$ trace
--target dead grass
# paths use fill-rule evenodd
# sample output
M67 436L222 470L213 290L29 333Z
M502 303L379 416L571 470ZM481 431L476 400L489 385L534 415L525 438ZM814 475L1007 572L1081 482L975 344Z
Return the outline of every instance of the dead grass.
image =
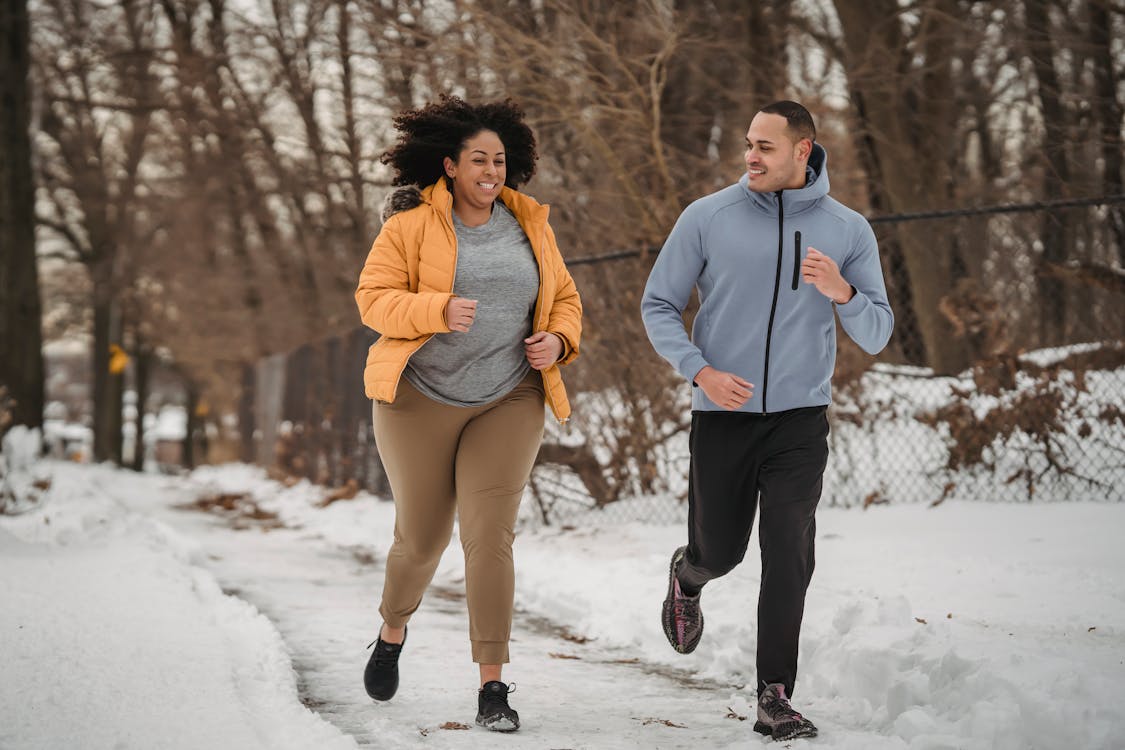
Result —
M285 526L276 513L262 508L249 493L218 493L200 496L195 501L177 506L179 509L204 512L219 516L227 520L233 529L240 530L257 529L263 531L271 531Z

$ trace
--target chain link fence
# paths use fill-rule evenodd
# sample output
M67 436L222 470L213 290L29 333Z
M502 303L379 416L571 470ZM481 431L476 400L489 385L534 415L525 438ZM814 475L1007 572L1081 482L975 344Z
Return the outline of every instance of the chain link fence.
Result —
M876 359L862 353L841 333L831 416L830 453L822 503L841 506L907 502L937 503L950 499L1008 501L1125 500L1125 201L1125 195L873 218L897 326L890 346ZM388 490L371 434L371 408L363 393L362 370L373 333L365 329L263 361L250 374L258 462L328 485L361 487L385 496ZM649 446L640 467L661 477L659 492L606 495L604 477L616 469L595 449L581 460L567 447L584 441L584 435L551 425L522 510L526 523L564 525L598 520L672 522L686 518L687 418ZM573 393L576 408L610 421L632 394L620 390ZM647 256L635 251L568 260L582 288L582 275ZM685 417L690 409L688 387L675 394ZM588 332L600 321L587 318Z
M1119 406L1125 396L1125 276L1124 196L872 218L884 253L885 270L898 319L893 343L871 368L849 368L846 355L837 370L838 390L833 410L832 460L826 479L826 501L835 504L912 501L940 502L948 498L1000 501L1125 500L1125 421ZM912 298L912 290L902 271L904 228L932 239L934 247L952 255L953 278L941 292L937 311L945 332L927 337L922 309L895 302ZM936 372L932 361L942 348L952 348L964 364Z

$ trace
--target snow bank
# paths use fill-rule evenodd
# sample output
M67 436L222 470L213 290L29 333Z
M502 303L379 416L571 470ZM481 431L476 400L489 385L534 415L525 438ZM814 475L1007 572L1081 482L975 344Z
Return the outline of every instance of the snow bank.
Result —
M817 721L833 748L872 748L874 739L898 741L888 747L994 749L1118 746L1125 736L1125 714L1117 698L1125 687L1125 651L1121 648L1125 607L1117 573L1125 563L1118 537L1125 520L1125 506L1088 504L1021 506L950 502L936 509L908 506L861 511L826 508L818 512L818 567L808 596L797 695L798 705ZM743 706L752 701L755 677L756 607L760 568L753 539L745 562L730 575L709 585L702 598L707 627L698 651L686 657L672 652L660 630L659 615L670 552L685 541L686 529L626 524L564 533L542 529L517 540L517 591L521 606L567 625L574 633L633 650L645 659L691 669L701 676L740 685Z
M286 527L300 528L324 538L339 547L375 556L384 555L393 529L393 504L362 491L351 500L340 500L323 507L322 503L332 490L302 479L287 488L268 478L264 469L246 464L229 464L199 467L188 476L198 493L247 493L262 509L276 513Z
M29 428L24 425L14 425L4 436L0 450L6 469L11 472L26 472L30 471L38 457L41 449L41 438L39 430Z
M36 462L43 447L40 430L17 424L7 432L0 443L0 511L11 514L21 513L37 506L42 499L45 488L49 487L49 477Z
M294 673L285 646L270 622L242 601L224 595L210 575L191 564L192 546L162 525L125 511L112 498L113 472L100 468L59 467L47 506L17 518L0 518L0 632L5 633L0 667L0 747L32 748L348 748L356 745L299 703Z

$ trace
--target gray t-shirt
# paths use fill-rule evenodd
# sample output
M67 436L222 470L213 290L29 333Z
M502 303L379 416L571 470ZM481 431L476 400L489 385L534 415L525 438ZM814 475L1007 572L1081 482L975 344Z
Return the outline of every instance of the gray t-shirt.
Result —
M418 390L435 401L458 406L477 406L491 402L511 391L529 371L523 341L531 332L533 314L539 288L539 272L528 238L514 216L501 202L496 201L489 222L477 227L467 227L453 214L458 249L454 295L478 301L474 323L468 332L439 333L431 337L409 360L403 376Z

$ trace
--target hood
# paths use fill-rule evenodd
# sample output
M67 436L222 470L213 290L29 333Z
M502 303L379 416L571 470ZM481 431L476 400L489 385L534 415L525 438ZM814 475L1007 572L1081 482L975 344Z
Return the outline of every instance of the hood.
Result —
M806 170L807 179L805 187L782 191L781 196L786 214L794 213L810 206L826 196L829 191L829 182L827 166L827 152L821 144L814 143ZM750 190L748 186L748 175L744 173L738 181L756 206L772 215L778 215L778 193L761 193Z
M415 184L397 188L387 195L381 214L381 218L384 223L392 216L398 213L412 209L420 205L423 201L421 190Z

